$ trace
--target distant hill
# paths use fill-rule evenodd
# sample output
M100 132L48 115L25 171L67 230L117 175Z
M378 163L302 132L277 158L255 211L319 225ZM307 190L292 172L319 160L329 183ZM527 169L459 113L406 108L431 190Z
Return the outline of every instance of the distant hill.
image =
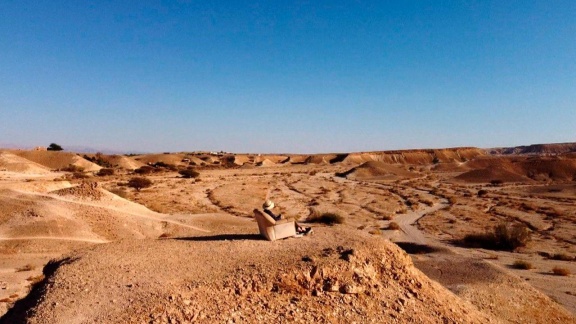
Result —
M542 144L536 144L525 146L508 147L498 148L493 148L486 150L492 155L550 155L563 154L567 153L576 152L576 142L570 143L564 143Z

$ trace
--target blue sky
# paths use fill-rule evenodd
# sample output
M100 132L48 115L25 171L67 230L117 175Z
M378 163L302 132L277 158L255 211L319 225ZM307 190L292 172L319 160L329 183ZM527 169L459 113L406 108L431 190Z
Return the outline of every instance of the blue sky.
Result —
M338 152L464 146L488 147L576 141L576 1L161 1L50 1L4 0L0 2L0 144L13 144L28 147L52 143L124 151L162 152L167 151L218 150L238 152L282 152L291 153Z

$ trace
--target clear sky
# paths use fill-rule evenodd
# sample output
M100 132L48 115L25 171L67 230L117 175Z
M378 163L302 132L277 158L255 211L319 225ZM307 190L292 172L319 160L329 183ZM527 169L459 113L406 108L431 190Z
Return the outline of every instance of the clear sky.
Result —
M241 152L283 152L290 153L337 152L464 146L488 147L576 141L576 1L485 0L477 1L239 1L83 1L1 0L0 5L0 144L14 144L29 147L57 143L63 146L83 146L103 149L152 152L210 150Z

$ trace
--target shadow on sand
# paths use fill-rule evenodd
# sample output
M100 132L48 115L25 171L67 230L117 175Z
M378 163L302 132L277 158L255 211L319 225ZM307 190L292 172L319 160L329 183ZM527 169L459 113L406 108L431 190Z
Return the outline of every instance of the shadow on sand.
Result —
M186 237L170 238L175 240L196 241L215 241L238 240L264 240L266 239L259 234L220 234L222 235L202 236L190 237Z
M39 304L45 291L48 278L52 276L60 266L71 263L77 260L77 258L72 258L68 257L60 260L51 260L44 266L43 271L44 279L33 285L29 294L25 297L15 302L14 306L3 316L0 319L0 324L9 323L11 324L28 323L27 317L29 311Z

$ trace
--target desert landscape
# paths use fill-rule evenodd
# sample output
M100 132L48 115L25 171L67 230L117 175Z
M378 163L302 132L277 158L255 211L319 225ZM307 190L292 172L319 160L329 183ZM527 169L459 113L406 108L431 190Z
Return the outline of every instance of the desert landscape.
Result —
M257 323L261 322L380 323L576 323L576 143L485 149L471 147L329 154L248 154L217 152L189 152L128 155L87 154L61 151L0 149L0 323ZM313 228L313 234L270 242L261 237L252 213L268 198L276 203L274 211Z

